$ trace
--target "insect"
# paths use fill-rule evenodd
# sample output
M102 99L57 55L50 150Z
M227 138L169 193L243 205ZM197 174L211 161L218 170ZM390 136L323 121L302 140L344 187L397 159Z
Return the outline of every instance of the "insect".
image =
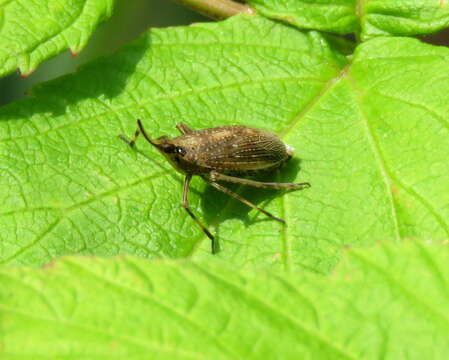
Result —
M298 190L310 187L309 182L296 183L262 182L236 176L250 175L261 170L273 170L278 168L292 157L293 149L283 143L275 134L259 129L239 125L217 127L200 130L194 130L183 123L178 123L176 127L182 135L171 139L166 136L162 136L156 139L151 139L146 132L142 124L141 120L137 120L138 127L133 137L130 141L121 135L119 137L133 147L140 134L161 153L171 164L178 171L185 175L182 196L182 206L211 241L211 250L214 255L218 251L215 238L206 227L194 214L189 207L188 195L191 178L195 175L201 176L205 181L216 189L234 198L279 222L286 224L283 219L279 218L264 210L222 185L218 181L240 184L263 188Z

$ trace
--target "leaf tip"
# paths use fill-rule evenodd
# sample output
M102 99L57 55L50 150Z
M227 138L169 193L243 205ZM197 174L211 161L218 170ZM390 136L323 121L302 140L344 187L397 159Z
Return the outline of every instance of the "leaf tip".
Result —
M17 70L20 77L20 78L25 79L29 77L35 70L35 68L27 70L28 71L22 71L20 68Z

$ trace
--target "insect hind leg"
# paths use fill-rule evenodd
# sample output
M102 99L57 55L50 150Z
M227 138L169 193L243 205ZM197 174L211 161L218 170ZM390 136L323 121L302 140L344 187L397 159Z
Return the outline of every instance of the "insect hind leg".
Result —
M213 170L210 174L210 179L213 181L223 181L233 183L241 184L255 187L264 188L290 190L301 190L307 188L311 186L309 182L297 183L290 183L268 182L263 182L242 178L226 175L219 173Z
M212 180L207 178L208 177L203 176L203 179L216 189L228 195L250 207L279 222L285 224L285 220L284 220L273 215L267 211L260 208L256 205L248 200L242 197L236 193L225 187Z

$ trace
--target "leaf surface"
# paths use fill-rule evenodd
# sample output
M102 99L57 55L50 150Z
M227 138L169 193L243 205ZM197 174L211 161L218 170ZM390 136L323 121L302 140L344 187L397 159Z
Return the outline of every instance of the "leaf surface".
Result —
M337 264L343 246L373 246L373 239L395 242L408 238L442 241L449 239L449 166L447 161L449 128L445 115L449 112L448 49L429 46L412 39L382 38L367 42L359 47L350 63L315 32L306 33L260 17L240 16L218 24L199 24L188 27L152 31L114 56L94 62L78 73L36 88L34 97L1 109L0 190L2 209L0 220L0 258L3 263L39 265L65 254L90 254L108 256L123 253L149 257L188 257L199 259L211 257L209 241L180 206L182 179L147 142L139 138L138 154L117 138L118 134L132 135L136 128L135 119L141 118L151 136L176 136L175 123L184 122L197 129L229 124L254 126L278 133L286 143L296 148L296 157L278 172L262 176L264 180L290 182L310 181L311 189L284 194L252 188L231 187L243 196L288 222L284 227L196 180L192 182L191 208L218 237L221 247L220 257L242 267L253 266L287 270L300 267L319 272L328 272Z
M263 15L273 19L284 21L303 29L312 29L338 33L343 34L353 32L357 30L356 2L353 0L260 0L248 0L247 2Z
M336 271L329 277L294 272L282 278L270 272L236 271L217 259L198 264L188 261L149 261L134 257L107 259L80 257L61 259L43 269L0 267L0 304L3 343L0 352L2 359L86 358L93 359L125 358L130 359L194 359L203 358L226 359L260 359L299 358L328 359L445 359L449 350L447 335L449 328L448 303L449 295L448 246L428 246L418 242L393 246L381 246L369 250L349 251Z
M361 6L360 11L362 31L362 38L366 40L373 37L389 35L404 36L409 36L427 34L431 34L449 27L449 4L443 0L409 0L401 1L377 0L371 0L364 2L360 2Z
M342 34L361 32L361 39L365 40L380 36L409 36L434 33L449 27L449 7L446 1L436 0L403 0L399 1L383 0L356 1L351 0L247 0L259 13L267 17L289 23L299 28L317 30Z
M91 35L98 25L112 15L114 0L49 0L41 1L19 0L0 0L0 76L4 76L18 68L23 75L27 75L36 69L39 64L69 48L73 54L79 53L85 46Z

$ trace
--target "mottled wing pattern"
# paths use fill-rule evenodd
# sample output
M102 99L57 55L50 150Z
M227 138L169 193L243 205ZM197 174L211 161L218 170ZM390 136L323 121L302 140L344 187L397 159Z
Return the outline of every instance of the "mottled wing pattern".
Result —
M240 126L227 126L202 130L204 137L204 141L198 154L197 161L197 165L223 171L237 171L260 170L275 167L285 161L288 157L285 146L276 135L262 130Z

